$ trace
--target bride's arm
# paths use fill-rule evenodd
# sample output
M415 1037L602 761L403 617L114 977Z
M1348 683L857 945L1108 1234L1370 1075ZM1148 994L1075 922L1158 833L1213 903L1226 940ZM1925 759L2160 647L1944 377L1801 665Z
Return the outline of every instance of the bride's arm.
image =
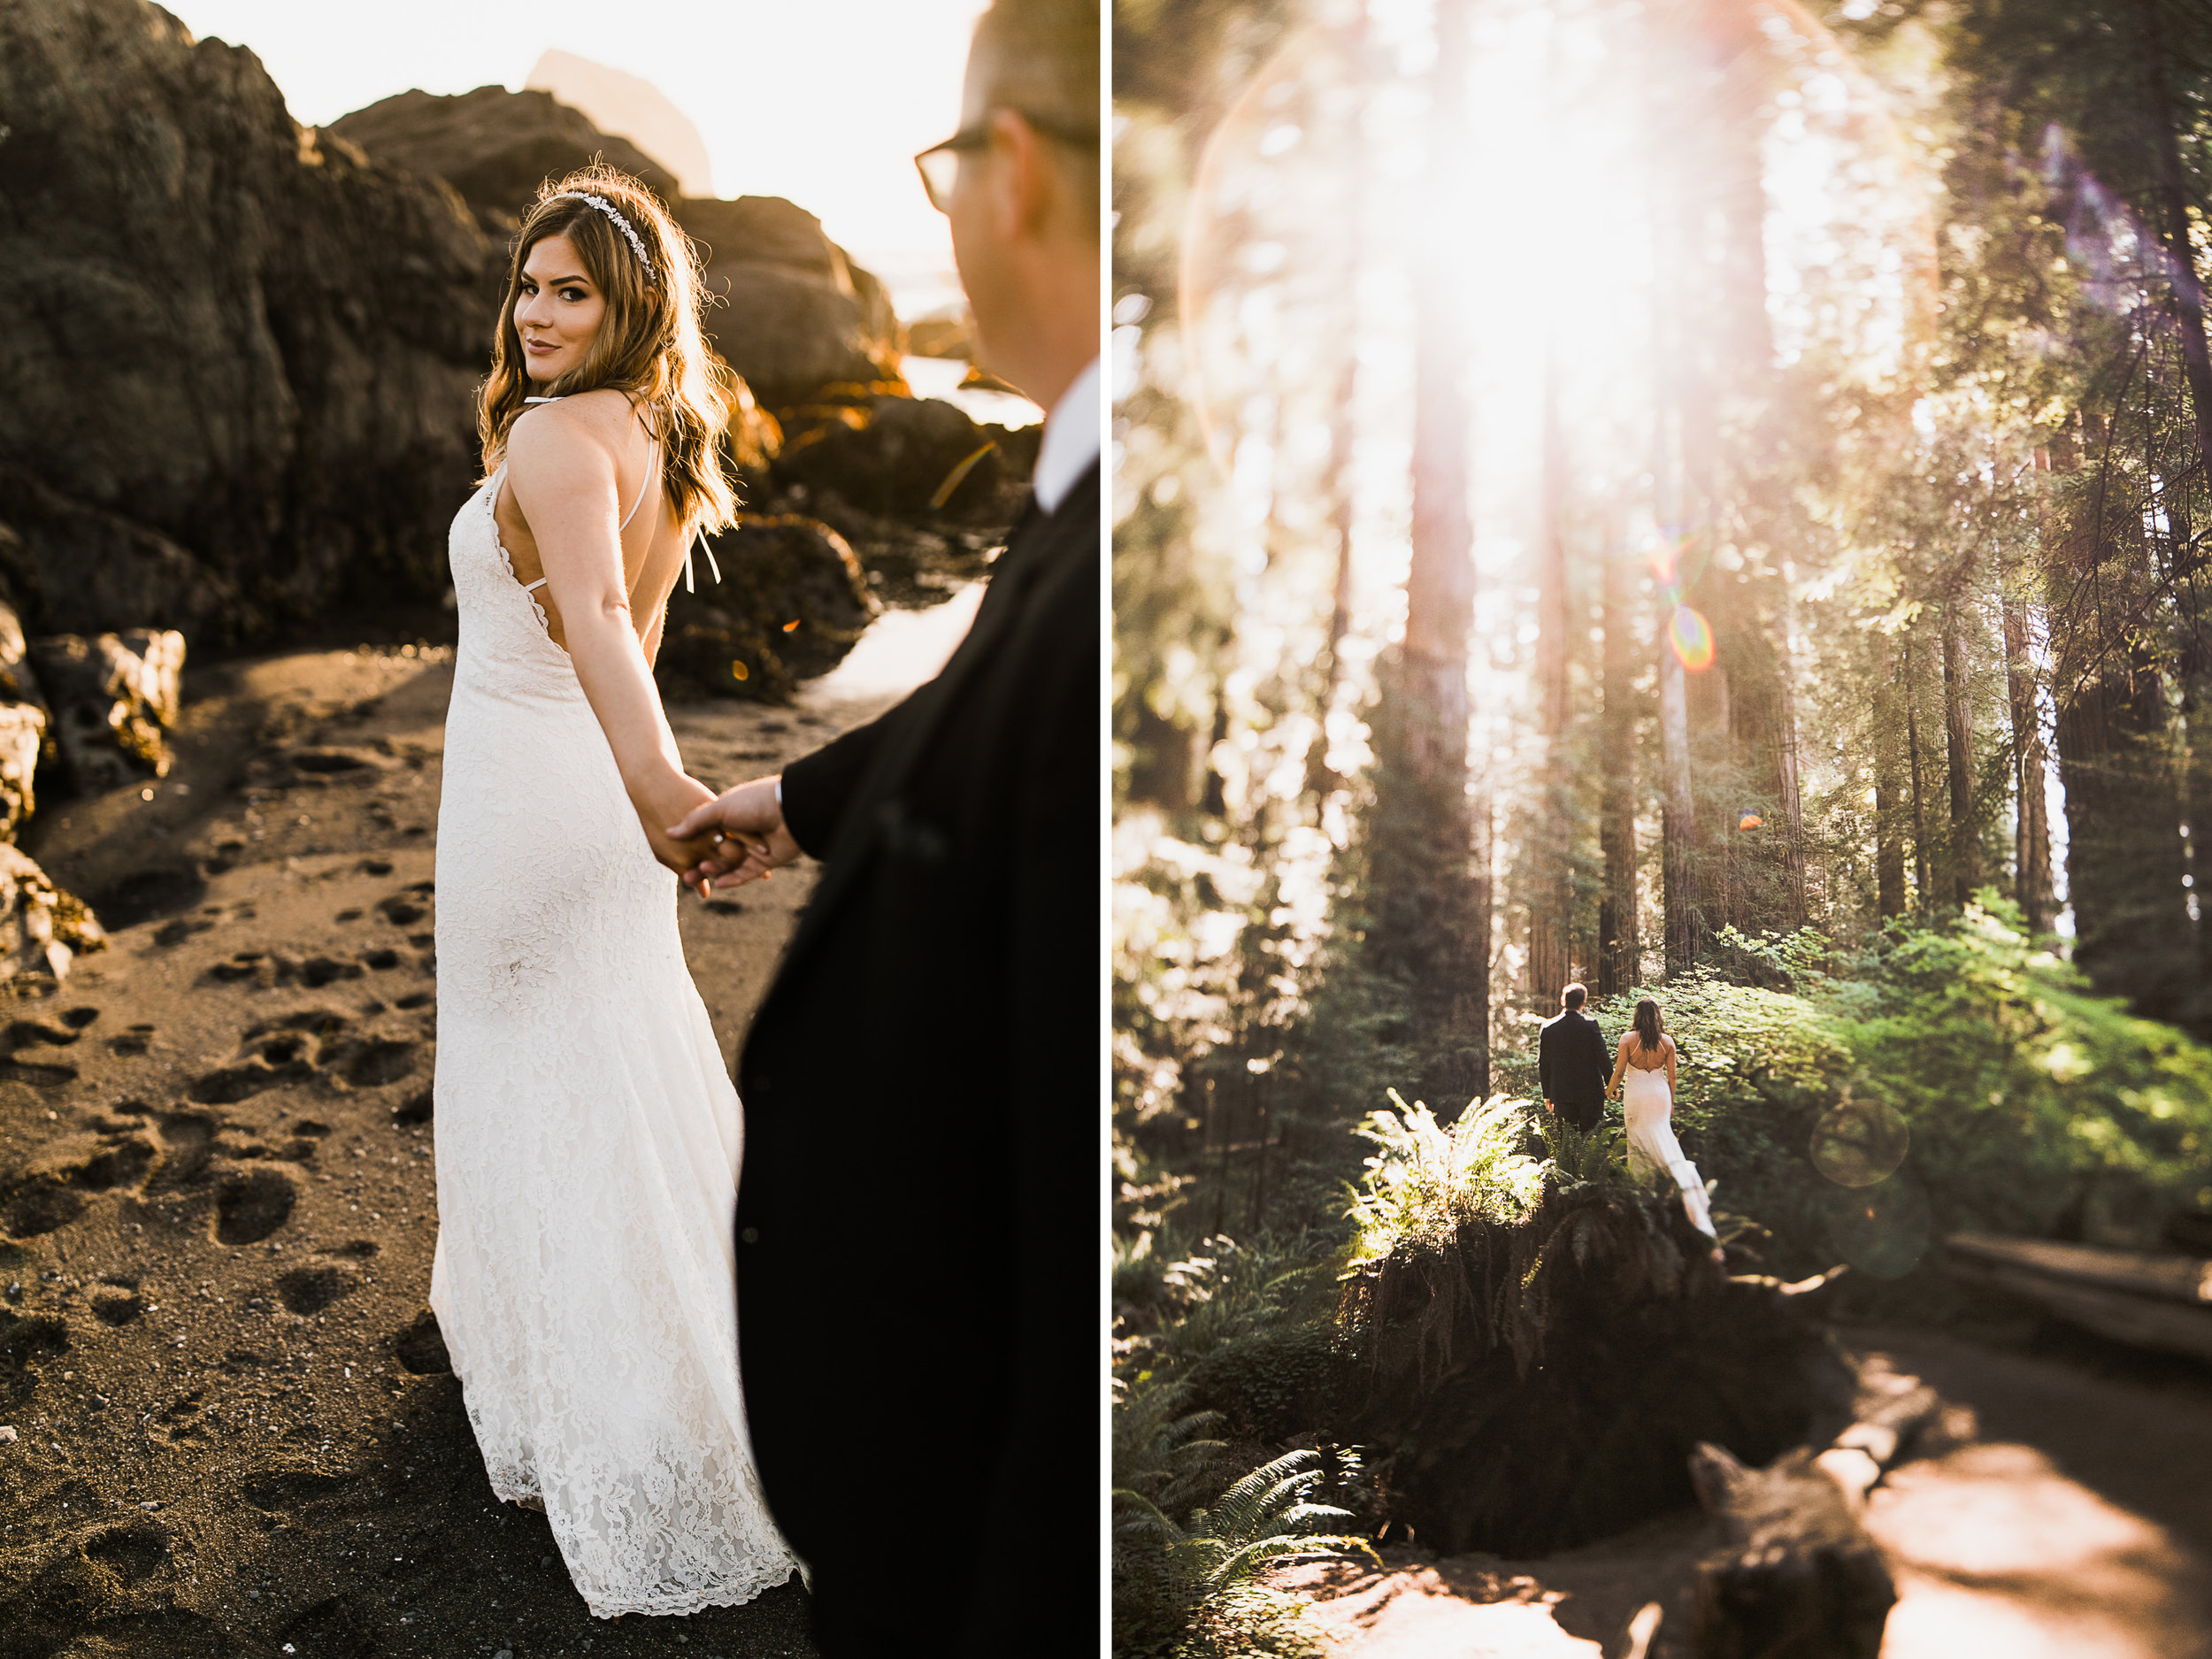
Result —
M1617 1064L1606 1087L1607 1097L1611 1098L1617 1093L1627 1063L1629 1036L1624 1034L1617 1046Z
M680 872L695 866L710 849L707 838L677 842L665 831L714 794L686 773L634 623L618 539L618 482L614 457L574 414L549 405L516 423L508 438L508 480L538 549L578 680L609 741L627 793L657 859Z
M1666 1042L1666 1061L1667 1077L1670 1096L1674 1094L1676 1086L1676 1062L1677 1048L1671 1036Z

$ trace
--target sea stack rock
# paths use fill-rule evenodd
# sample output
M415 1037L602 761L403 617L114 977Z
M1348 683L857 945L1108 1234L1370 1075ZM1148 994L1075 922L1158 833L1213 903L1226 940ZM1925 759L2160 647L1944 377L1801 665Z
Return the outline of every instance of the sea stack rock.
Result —
M745 196L732 200L681 196L671 169L540 90L515 93L488 86L454 97L410 90L342 117L326 130L388 165L443 180L459 193L481 225L501 237L511 232L545 180L600 158L634 175L661 196L703 257L707 289L726 303L710 306L704 322L711 342L768 412L803 419L812 406L906 389L897 367L903 339L886 288L825 234L816 216L780 197Z

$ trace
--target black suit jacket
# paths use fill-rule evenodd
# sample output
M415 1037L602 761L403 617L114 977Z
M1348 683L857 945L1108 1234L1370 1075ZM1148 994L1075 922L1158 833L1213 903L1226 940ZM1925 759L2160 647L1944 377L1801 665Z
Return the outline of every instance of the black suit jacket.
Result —
M1579 1119L1582 1113L1601 1113L1611 1067L1605 1040L1595 1020L1577 1010L1565 1010L1540 1028L1539 1075L1542 1095Z
M738 1071L747 1125L736 1224L741 1363L753 1439L770 1505L814 1574L826 1652L833 1598L859 1594L911 1618L910 1652L1020 1652L1044 1628L1085 1632L1070 1651L1089 1651L1097 1617L1090 1563L1102 1536L1094 1474L1103 1371L1099 1303L1102 969L1099 479L1095 463L1049 517L1032 510L997 562L970 633L941 674L882 718L790 766L782 776L786 824L826 868L744 1045ZM934 1541L924 1548L909 1531L918 1517Z

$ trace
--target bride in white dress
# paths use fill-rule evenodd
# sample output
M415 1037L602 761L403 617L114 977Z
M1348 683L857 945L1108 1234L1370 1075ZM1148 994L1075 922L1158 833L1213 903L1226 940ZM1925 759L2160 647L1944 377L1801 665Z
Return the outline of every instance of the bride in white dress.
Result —
M1631 1030L1619 1040L1616 1068L1608 1085L1608 1095L1623 1100L1631 1178L1641 1184L1663 1171L1679 1187L1686 1213L1695 1228L1715 1240L1714 1258L1721 1260L1705 1187L1694 1164L1684 1157L1671 1123L1676 1069L1676 1049L1672 1038L1665 1034L1658 1004L1651 998L1638 1001Z
M741 1108L679 941L676 876L708 852L664 831L713 793L685 772L650 675L664 607L695 530L728 524L735 504L718 457L727 399L699 337L695 257L657 202L621 174L595 168L545 192L519 231L480 419L488 478L454 522L449 558L460 625L437 841L438 1041L434 1110L440 1229L430 1294L495 1494L545 1512L572 1580L594 1615L679 1614L748 1601L786 1579L796 1565L763 1503L743 1411L736 1346L733 1227Z

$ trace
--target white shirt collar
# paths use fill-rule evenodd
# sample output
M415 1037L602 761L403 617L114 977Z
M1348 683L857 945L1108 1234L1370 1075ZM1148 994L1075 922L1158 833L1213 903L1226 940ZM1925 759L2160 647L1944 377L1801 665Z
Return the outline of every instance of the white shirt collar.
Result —
M1094 357L1058 399L1046 420L1033 478L1033 490L1040 507L1048 514L1055 511L1086 470L1100 457L1102 449L1101 396L1101 361Z

